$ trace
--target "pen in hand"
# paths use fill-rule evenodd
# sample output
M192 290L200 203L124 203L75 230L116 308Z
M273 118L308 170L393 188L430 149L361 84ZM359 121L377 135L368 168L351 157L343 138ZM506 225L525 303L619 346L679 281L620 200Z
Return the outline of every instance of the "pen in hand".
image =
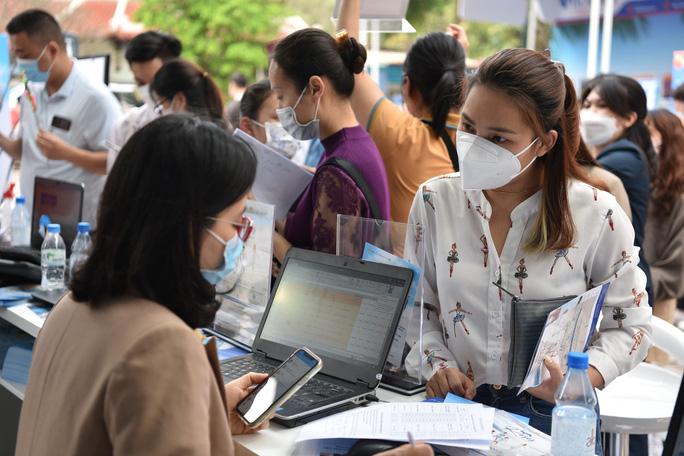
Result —
M412 447L415 446L415 442L413 437L410 431L407 432L408 441Z

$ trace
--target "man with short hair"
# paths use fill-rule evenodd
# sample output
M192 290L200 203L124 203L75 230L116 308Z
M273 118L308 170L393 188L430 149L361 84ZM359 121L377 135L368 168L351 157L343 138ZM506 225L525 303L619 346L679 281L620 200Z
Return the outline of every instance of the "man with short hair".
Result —
M105 143L121 115L121 108L117 100L104 84L93 82L79 71L67 53L65 40L61 28L53 16L43 10L31 9L18 14L6 26L12 50L19 70L26 75L28 89L21 98L21 137L13 140L0 134L0 147L15 159L21 160L20 173L20 187L29 207L33 205L34 177L44 177L82 184L85 188L83 219L94 225L100 196L104 183L103 175L107 158Z

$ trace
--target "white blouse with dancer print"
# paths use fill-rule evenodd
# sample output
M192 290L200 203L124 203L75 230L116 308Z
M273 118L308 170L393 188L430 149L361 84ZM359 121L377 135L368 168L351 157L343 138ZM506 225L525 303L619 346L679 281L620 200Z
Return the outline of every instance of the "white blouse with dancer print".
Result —
M542 199L541 190L520 204L511 213L512 224L499 258L488 227L492 208L482 191L463 191L459 174L450 174L433 179L422 185L415 197L409 219L410 223L422 225L424 236L418 241L408 238L406 251L409 257L418 251L414 242L425 242L425 258L408 258L413 262L424 265L424 302L439 312L427 311L423 332L423 375L427 380L440 368L457 367L477 384L508 384L508 352L510 344L510 298L492 283L497 282L505 289L525 299L544 299L581 294L596 285L612 279L602 310L603 316L599 331L588 351L590 362L602 375L606 385L620 375L629 371L645 358L649 345L651 310L644 293L646 277L638 266L638 248L634 246L634 232L630 221L612 195L575 180L570 181L568 193L569 206L576 227L573 247L553 252L531 253L524 250L524 246L535 226ZM407 359L407 367L416 373L418 350L416 346Z

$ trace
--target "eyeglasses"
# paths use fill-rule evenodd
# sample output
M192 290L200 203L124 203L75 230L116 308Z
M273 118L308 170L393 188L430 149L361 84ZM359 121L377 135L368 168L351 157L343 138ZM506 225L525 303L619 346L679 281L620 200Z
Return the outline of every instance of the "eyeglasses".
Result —
M252 219L247 216L242 215L240 222L229 221L220 219L213 217L207 217L208 219L216 222L227 223L231 224L237 231L237 235L243 242L247 242L251 235L254 230L254 223Z
M167 101L168 99L169 98L165 98L161 100L154 105L153 110L157 115L162 115L163 113L163 103Z

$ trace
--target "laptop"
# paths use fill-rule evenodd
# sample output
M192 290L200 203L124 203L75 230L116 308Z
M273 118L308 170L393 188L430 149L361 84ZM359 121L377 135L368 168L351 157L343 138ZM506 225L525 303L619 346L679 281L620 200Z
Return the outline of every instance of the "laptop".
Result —
M679 391L672 417L671 417L662 455L665 456L684 456L684 433L682 433L682 429L684 412L684 378L683 378Z
M381 380L383 369L408 293L414 272L408 269L323 253L293 248L288 252L255 338L251 354L223 361L220 367L226 382L250 372L270 372L298 348L306 346L323 359L323 369L276 412L277 421L287 426L302 424L306 418L365 401L367 396L373 393Z
M60 235L64 239L68 252L77 232L77 224L82 221L84 190L84 185L36 176L34 184L34 197L32 213L31 236L31 247L40 250L48 224L57 223L61 225Z
M31 248L39 252L44 239L48 224L57 223L61 225L61 230L60 234L66 245L67 255L71 254L70 249L77 232L77 225L81 220L83 209L84 185L42 177L36 177L34 183L34 195L31 228ZM34 298L43 302L54 305L66 294L67 289L51 290L44 290L38 287L30 291Z

